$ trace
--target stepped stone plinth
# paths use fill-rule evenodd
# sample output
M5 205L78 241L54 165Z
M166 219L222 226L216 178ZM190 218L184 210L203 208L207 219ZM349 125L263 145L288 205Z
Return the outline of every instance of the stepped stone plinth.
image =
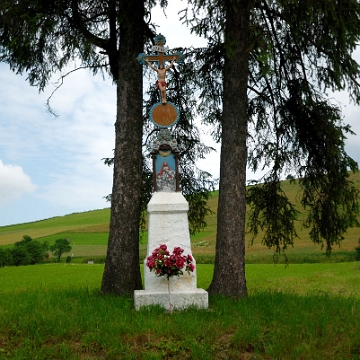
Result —
M176 247L180 247L184 249L184 255L192 255L189 230L188 225L188 211L189 207L188 203L184 197L180 192L155 192L152 197L148 205L148 237L147 256L151 255L153 250L164 243L171 252ZM197 288L196 267L195 258L194 260L195 270L189 274L185 271L183 276L174 276L169 279L170 284L165 276L158 277L146 267L146 258L144 265L144 276L145 290L137 290L134 294L134 303L137 310L144 306L155 305L159 305L169 311L170 307L168 284L170 287L170 292L172 307L174 310L184 309L193 306L200 308L208 308L208 294L205 290Z

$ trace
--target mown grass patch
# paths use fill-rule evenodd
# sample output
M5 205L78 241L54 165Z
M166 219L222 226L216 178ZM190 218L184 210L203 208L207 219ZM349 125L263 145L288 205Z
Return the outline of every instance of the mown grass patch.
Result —
M37 240L42 242L47 241L52 244L58 239L69 239L71 246L77 246L98 245L107 245L108 241L108 233L104 232L105 233L98 233L94 232L90 233L82 232L65 232L63 233L54 234L39 238Z

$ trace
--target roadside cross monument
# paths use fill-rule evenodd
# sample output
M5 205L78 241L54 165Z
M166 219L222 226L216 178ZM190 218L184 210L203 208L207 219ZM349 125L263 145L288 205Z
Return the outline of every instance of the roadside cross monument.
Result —
M147 259L160 245L165 244L169 250L179 247L192 257L188 218L189 204L181 193L179 181L179 150L177 142L172 136L169 129L176 124L180 116L179 111L174 104L166 101L166 96L158 85L161 102L154 104L150 111L150 119L158 130L158 137L153 141L151 153L153 164L153 195L147 207L148 211L148 234ZM194 260L195 270L190 273L185 272L180 276L174 276L168 279L164 276L155 276L146 265L146 258L144 264L144 290L136 290L134 294L134 303L137 310L144 306L159 305L168 310L184 309L193 306L200 308L208 308L208 294L205 290L197 288L196 265ZM164 36L160 34L154 39L155 44L151 50L158 52L152 55L140 54L137 58L141 65L152 61L158 63L158 68L150 66L158 72L158 82L165 80L165 74L173 65L175 61L181 62L184 56L179 52L171 54L165 45L166 41ZM164 61L172 61L167 69L164 65ZM163 72L160 79L159 69Z
M142 65L146 64L158 74L158 78L156 82L156 86L160 93L160 102L154 104L150 111L150 119L159 127L172 127L179 119L179 110L174 104L166 100L166 85L167 85L165 77L168 70L173 66L175 61L179 63L183 63L184 56L181 51L169 52L169 48L165 46L166 42L166 38L161 34L160 34L154 38L155 45L150 49L156 53L147 55L149 54L142 53L138 55L137 59ZM165 64L166 61L170 61L170 65L166 67ZM156 68L152 63L158 64Z

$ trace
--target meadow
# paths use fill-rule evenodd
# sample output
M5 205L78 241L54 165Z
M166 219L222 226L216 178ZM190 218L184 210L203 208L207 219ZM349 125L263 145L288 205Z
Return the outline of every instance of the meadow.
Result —
M85 262L92 260L103 262L106 254L109 226L110 208L91 211L61 216L30 223L12 225L0 227L0 246L12 247L15 242L21 240L24 234L40 241L47 241L51 244L60 238L70 238L74 262ZM303 227L301 221L297 221L295 225L299 238L294 239L294 247L290 247L286 250L287 260L292 263L335 262L351 261L355 260L355 249L359 244L360 232L358 227L351 228L344 234L345 238L342 242L340 247L334 246L331 258L327 258L321 246L313 244L308 235L308 230ZM215 250L216 232L217 228L216 224L218 192L214 192L208 203L213 213L206 217L207 228L191 237L192 251L198 263L213 263ZM262 233L252 242L252 234L246 233L246 263L273 263L274 250L264 246L261 241ZM300 213L299 219L304 217L305 213L299 203L299 184L288 181L282 181L282 188L294 203L296 208ZM141 234L140 245L140 258L143 259L146 255L147 234L146 230ZM351 179L360 190L360 173L351 174ZM280 257L277 261L284 262L286 258Z
M246 234L246 273L248 297L239 300L217 296L210 296L208 309L190 309L169 313L158 307L143 308L136 312L131 298L108 296L99 293L108 238L110 209L102 209L52 218L31 223L0 227L0 246L11 247L25 235L51 244L60 238L70 238L74 256L71 263L49 261L39 265L0 268L0 359L147 359L360 359L360 262L353 261L360 234L358 228L349 229L340 248L335 248L330 258L326 257L320 246L312 244L300 222L296 226L299 238L295 240L295 246L286 250L289 264L285 265L282 255L275 263L273 250L261 245L261 236L251 245L251 235ZM207 217L207 228L191 237L193 255L197 258L198 287L207 289L212 280L216 232L217 193L208 201L213 213ZM282 187L296 203L299 190L298 185L285 181ZM146 253L147 235L146 229L140 238L140 254L143 259ZM351 179L360 187L360 174L354 174ZM94 260L94 264L88 264L88 260ZM303 211L297 203L298 210Z
M101 264L46 264L17 267L6 267L0 270L0 359L7 359L327 359L360 359L360 294L359 290L360 276L359 262L330 264L293 264L289 266L269 264L249 264L246 268L249 297L240 300L211 296L208 309L190 309L168 313L157 307L142 308L139 312L134 309L132 299L102 295L99 291L103 269ZM213 265L201 263L198 267L198 286L206 289L211 281Z

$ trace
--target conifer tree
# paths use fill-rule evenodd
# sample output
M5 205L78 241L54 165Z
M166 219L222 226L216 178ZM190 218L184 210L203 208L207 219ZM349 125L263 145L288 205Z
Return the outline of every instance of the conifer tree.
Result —
M194 60L197 64L197 77L201 91L199 110L205 119L215 126L214 134L221 140L221 165L215 270L210 292L240 297L246 296L246 283L244 267L245 225L245 178L246 164L253 170L268 169L259 184L250 187L246 199L250 208L249 230L256 236L260 230L264 232L263 243L280 254L297 236L294 225L298 213L281 188L281 176L290 169L297 177L301 190L299 197L307 213L303 225L309 229L311 240L325 247L328 255L334 245L340 243L347 228L357 224L358 204L358 191L349 179L349 171L357 171L359 165L344 152L346 134L352 134L350 127L343 123L340 108L329 101L328 91L347 90L354 103L360 103L359 65L351 56L360 39L360 3L356 0L343 0L339 1L315 0L190 0L191 7L184 10L182 16L196 33L208 39L208 47L194 51Z
M140 220L150 196L151 188L151 178L146 161L143 157L142 150L149 142L148 132L152 131L143 116L143 70L135 58L143 51L145 46L155 35L153 27L149 21L152 7L158 2L154 0L70 0L54 1L32 0L0 0L0 61L7 63L14 72L27 74L30 84L43 90L53 75L60 72L68 72L75 63L78 68L87 68L95 74L101 72L109 74L116 87L117 95L117 116L115 124L115 146L113 159L105 159L105 163L114 165L113 186L111 196L111 215L109 241L105 267L101 288L102 292L120 295L133 296L133 291L142 287L139 263L139 230ZM195 231L205 227L204 217L209 211L206 202L212 183L205 171L194 176L194 164L198 156L209 150L200 144L198 133L193 125L193 113L188 105L195 100L185 101L191 94L188 86L184 86L173 101L181 108L181 120L175 134L183 144L183 153L186 160L182 162L182 187L190 203L191 229ZM174 83L182 80L177 72L173 70ZM167 0L159 0L160 6L167 6ZM147 140L143 145L143 130L145 130ZM148 102L145 109L152 105Z
M56 71L66 71L74 60L81 67L87 67L94 73L101 71L108 73L116 85L117 93L117 116L115 124L115 155L110 232L107 257L102 285L102 292L128 295L142 286L139 265L139 247L138 243L139 233L140 198L142 179L142 70L137 64L135 56L143 50L144 39L149 28L144 23L145 0L122 1L110 0L106 1L72 0L57 1L25 0L15 1L5 0L0 2L0 60L9 64L11 69L19 73L25 72L31 85L44 89L50 78Z

